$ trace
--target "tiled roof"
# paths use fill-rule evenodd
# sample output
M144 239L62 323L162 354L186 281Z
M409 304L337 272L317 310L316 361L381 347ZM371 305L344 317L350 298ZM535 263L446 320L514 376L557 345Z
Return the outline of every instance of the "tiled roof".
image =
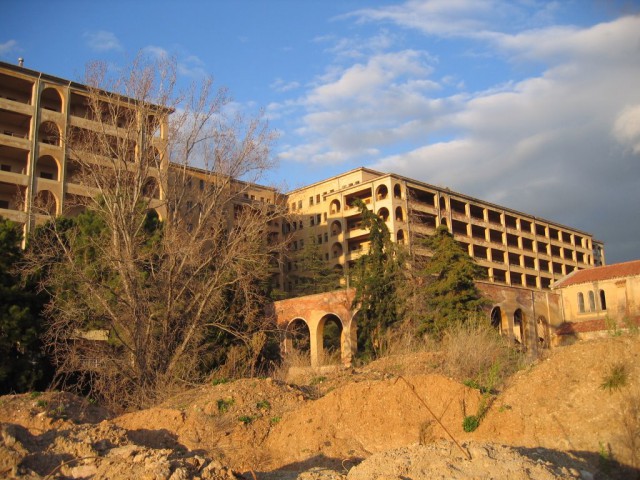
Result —
M588 269L575 271L556 282L552 288L566 287L572 285L612 279L617 278L621 278L633 276L640 276L640 260L632 261Z

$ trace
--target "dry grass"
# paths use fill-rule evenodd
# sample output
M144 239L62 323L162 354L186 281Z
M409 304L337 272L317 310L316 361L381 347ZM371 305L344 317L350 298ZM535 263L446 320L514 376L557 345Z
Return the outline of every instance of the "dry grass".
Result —
M618 421L619 435L619 440L624 450L625 457L633 468L640 468L640 390L636 389L628 392L622 397L622 404L619 413Z
M271 377L277 380L285 382L289 379L289 373L291 369L304 369L310 367L310 359L309 352L294 349L291 351L286 353L279 365L274 368L271 373Z

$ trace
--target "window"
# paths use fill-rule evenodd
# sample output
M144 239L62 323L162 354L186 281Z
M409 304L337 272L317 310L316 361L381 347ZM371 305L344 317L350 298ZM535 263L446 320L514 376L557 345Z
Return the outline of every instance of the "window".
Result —
M310 197L309 198L309 206L313 206L314 204L314 197L312 196Z
M600 290L599 292L600 300L600 306L602 310L606 310L607 309L606 302L606 298L604 290Z
M52 180L54 179L54 177L53 173L41 171L40 174L40 178Z
M595 311L595 296L593 291L590 291L589 294L589 310L591 311Z
M328 242L328 234L326 231L324 234L324 242Z
M582 292L578 293L578 309L579 313L584 313L585 311L584 296Z
M204 190L205 183L203 179L200 179L199 182L199 188L201 191Z
M323 235L319 234L317 236L317 242L318 244L322 244L322 236Z
M300 211L302 208L302 200L299 200L297 204L297 207Z
M320 202L320 194L317 194L316 197L316 203L319 204Z
M314 226L315 224L315 218L314 216L310 216L310 226Z

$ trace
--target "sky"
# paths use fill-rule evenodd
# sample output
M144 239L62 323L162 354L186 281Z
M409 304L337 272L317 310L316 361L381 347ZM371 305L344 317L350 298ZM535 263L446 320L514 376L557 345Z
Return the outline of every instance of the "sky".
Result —
M141 51L151 55L171 55L177 59L180 79L185 85L211 75L218 86L228 87L237 109L247 112L261 111L279 136L272 153L279 164L265 181L291 190L361 166L402 175L588 232L604 243L607 264L640 259L640 0L425 0L393 1L371 0L273 0L149 1L4 0L0 25L0 60L14 64L22 56L27 68L81 82L86 63L96 60L124 66Z

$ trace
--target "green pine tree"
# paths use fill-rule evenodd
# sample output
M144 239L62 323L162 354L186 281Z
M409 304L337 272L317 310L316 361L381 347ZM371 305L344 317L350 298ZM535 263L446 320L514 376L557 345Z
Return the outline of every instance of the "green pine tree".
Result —
M360 319L357 326L358 330L358 352L362 357L367 358L379 356L383 347L382 342L386 331L399 320L399 302L397 292L397 288L401 275L403 262L401 252L391 240L389 230L384 221L377 215L370 211L362 201L358 199L353 204L360 209L363 227L369 230L370 244L369 251L358 259L351 274L352 284L356 289L353 308L358 308L360 313Z
M41 335L43 328L41 313L46 300L44 294L38 294L33 281L23 282L16 268L24 255L20 245L22 237L19 226L11 221L0 218L0 359L0 394L15 392L23 392L35 389L41 390L46 388L51 380L52 368L42 349Z
M463 323L470 317L479 313L486 303L476 285L474 280L482 277L482 271L473 260L454 239L445 226L439 226L434 235L425 239L424 244L431 252L431 256L422 269L418 271L421 286L418 293L423 296L425 308L420 319L419 330L440 336L445 330L455 324Z
M307 295L331 291L340 288L340 276L338 272L329 266L323 258L321 249L315 237L311 235L303 247L301 255L297 258L298 270L297 278L299 283L294 287L294 296Z

